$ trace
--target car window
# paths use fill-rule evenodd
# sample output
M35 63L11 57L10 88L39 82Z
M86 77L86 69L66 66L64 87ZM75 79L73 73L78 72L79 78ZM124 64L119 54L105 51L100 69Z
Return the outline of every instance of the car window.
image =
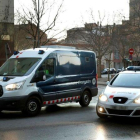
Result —
M140 74L134 74L130 73L132 74L120 74L117 76L116 77L116 78L109 84L113 86L128 87L140 87Z
M55 60L52 58L48 58L50 59L46 59L41 65L37 71L37 75L39 72L40 76L36 78L36 81L45 81L43 79L43 75L46 75L46 79L48 79L53 76L54 76L54 68Z

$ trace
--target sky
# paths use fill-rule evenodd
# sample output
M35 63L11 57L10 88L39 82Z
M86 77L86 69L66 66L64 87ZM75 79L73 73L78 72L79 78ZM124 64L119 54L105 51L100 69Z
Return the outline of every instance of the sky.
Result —
M56 25L56 29L60 30L65 29L67 30L76 27L80 27L84 26L84 23L88 23L97 22L99 19L99 12L102 20L103 16L105 16L105 17L103 25L104 24L113 24L113 22L120 24L120 16L124 19L126 19L126 21L129 17L129 0L64 0L64 1L61 14L60 15ZM14 5L15 13L17 9L21 9L21 6L31 8L31 0L14 0ZM93 19L91 17L90 11L92 11L94 16L94 22ZM61 0L57 0L56 6L57 4L60 4ZM52 12L52 18L55 11L55 7ZM66 35L66 30L61 36ZM57 6L56 7L57 10Z

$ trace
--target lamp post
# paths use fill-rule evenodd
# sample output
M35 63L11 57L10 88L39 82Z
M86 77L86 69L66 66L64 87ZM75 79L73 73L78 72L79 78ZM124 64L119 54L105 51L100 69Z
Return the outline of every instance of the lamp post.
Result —
M40 26L39 21L40 23L39 14L39 0L38 1L38 44L37 44L39 48L40 42L40 37L39 26Z

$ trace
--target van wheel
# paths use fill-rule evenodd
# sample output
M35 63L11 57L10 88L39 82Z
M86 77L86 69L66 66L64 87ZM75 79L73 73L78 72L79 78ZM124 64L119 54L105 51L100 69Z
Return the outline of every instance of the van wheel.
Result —
M35 116L39 114L41 109L41 105L40 100L36 97L32 96L34 97L30 97L27 102L25 107L22 111L23 113L29 116Z
M83 93L79 102L82 107L87 107L89 105L91 97L90 98L90 94L88 90L85 90Z

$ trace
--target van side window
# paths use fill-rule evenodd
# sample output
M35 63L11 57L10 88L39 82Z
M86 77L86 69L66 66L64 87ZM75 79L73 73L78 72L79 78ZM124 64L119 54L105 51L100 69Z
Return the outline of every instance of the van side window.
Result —
M59 58L59 68L58 75L75 75L80 73L80 65L81 61L80 63L80 58L76 56L71 56L61 55Z
M43 78L43 74L44 76L45 74L47 79L53 76L54 76L54 59L50 58L52 59L47 59L42 63L37 72L41 73L41 74L40 78L41 77L40 81L44 80L43 79L42 76Z
M81 74L88 74L93 72L96 67L94 66L96 66L94 58L90 57L85 57L84 56L80 57L81 59Z

